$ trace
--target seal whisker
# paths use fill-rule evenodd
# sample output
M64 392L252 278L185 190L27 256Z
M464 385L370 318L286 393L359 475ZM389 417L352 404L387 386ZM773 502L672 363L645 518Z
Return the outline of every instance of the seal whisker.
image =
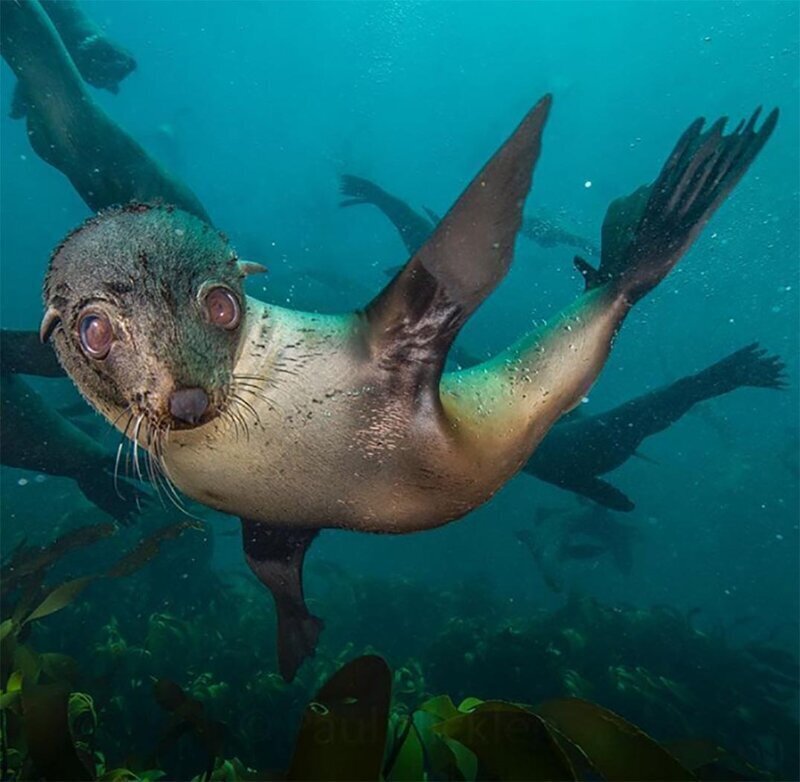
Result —
M147 434L147 442L146 446L147 450L146 461L146 465L150 483L151 483L163 508L165 506L157 473L153 453L158 435L158 422L152 425L148 425Z
M113 477L113 483L116 494L122 499L125 499L119 490L118 478L119 466L122 451L127 442L127 433L133 418L133 414L129 412L129 417L124 429L121 434L119 443L117 448L115 462ZM126 411L130 411L130 405L128 405Z
M242 407L246 411L252 414L254 420L257 426L261 423L258 413L253 406L233 390L229 397L234 404L238 407ZM249 442L250 433L248 423L244 415L241 411L234 407L232 411L239 419L245 430L246 437Z
M260 424L260 418L255 408L248 402L242 397L235 392L231 393L231 397L236 400L236 402L247 410L252 413L255 421Z
M167 476L162 454L163 440L164 432L169 430L168 425L162 428L163 419L159 419L154 426L154 436L150 456L156 478L160 484L163 483L166 494L171 503L180 510L183 511L182 502L176 492L169 477Z
M140 481L144 482L139 463L139 455L138 451L139 439L138 441L141 425L145 417L145 413L140 413L137 419L132 436L133 442L133 461L135 474Z
M200 517L188 511L176 489L174 482L169 472L163 457L163 445L164 439L168 439L171 428L167 423L163 436L158 437L154 452L163 477L167 495L177 510L188 517L198 521L203 521Z
M231 408L230 413L239 423L243 430L245 435L245 439L249 442L250 437L249 428L246 421L240 411L234 408Z
M230 407L226 407L221 413L221 415L225 420L229 421L233 428L237 441L239 437L239 423L235 416L234 416Z
M265 393L264 388L258 385L245 382L239 380L238 376L234 376L235 385L234 387L243 393L247 393L256 398L260 399L268 404L271 410L276 410L281 411L281 405L274 399Z
M113 429L116 425L119 420L126 414L130 414L132 406L132 403L128 403L123 409L108 425L109 429Z

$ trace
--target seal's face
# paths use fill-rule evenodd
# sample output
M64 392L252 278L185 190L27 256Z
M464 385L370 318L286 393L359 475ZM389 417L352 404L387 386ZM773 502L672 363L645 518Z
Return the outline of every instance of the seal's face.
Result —
M51 335L63 366L84 395L107 416L117 416L123 421L146 421L154 431L197 427L224 413L246 314L242 280L245 272L224 237L198 219L172 208L132 205L94 217L69 236L54 252L45 284L46 315L41 327L43 340Z

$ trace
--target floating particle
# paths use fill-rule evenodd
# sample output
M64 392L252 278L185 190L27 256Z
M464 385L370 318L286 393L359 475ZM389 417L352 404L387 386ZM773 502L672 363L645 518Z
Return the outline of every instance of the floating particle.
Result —
M593 184L591 180L586 180L584 183L584 188L588 189L592 187L592 183Z
M29 483L28 479L24 478L20 478L17 482L19 486L24 486L28 484Z

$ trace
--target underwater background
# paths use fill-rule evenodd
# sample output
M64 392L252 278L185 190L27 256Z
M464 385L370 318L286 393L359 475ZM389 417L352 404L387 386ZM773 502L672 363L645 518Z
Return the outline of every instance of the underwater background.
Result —
M386 270L406 261L406 252L389 222L372 208L340 209L339 175L367 176L414 205L443 213L529 107L546 91L555 97L526 213L545 213L596 242L608 202L653 179L680 133L697 116L744 118L758 105L782 110L774 136L675 272L631 314L584 408L595 413L678 379L756 340L786 363L786 390L744 388L698 406L610 476L637 504L622 520L636 528L631 571L623 573L607 555L559 562L559 591L553 590L515 532L532 528L540 508L566 513L586 507L573 496L523 473L469 517L431 532L395 537L324 531L308 556L306 593L313 610L327 619L319 653L291 686L275 681L272 602L245 568L236 520L192 506L209 523L205 533L188 530L129 578L89 587L60 613L36 623L29 642L37 651L72 655L96 710L92 741L118 765L151 752L167 719L152 696L152 679L174 680L227 727L223 755L260 769L285 767L303 707L325 675L365 650L383 655L395 671L395 697L411 709L432 694L531 702L572 693L613 709L659 739L710 738L780 779L797 779L798 542L800 165L798 35L800 6L794 2L411 3L147 2L84 2L83 7L106 32L136 55L138 66L115 95L94 90L95 100L196 193L242 257L265 264L271 273L248 282L250 294L299 309L336 312L363 306L387 281ZM23 123L7 117L15 79L4 63L0 82L2 327L38 330L43 276L53 247L90 213L66 179L32 152ZM583 287L568 246L545 248L521 236L511 273L457 339L472 355L489 356L571 301ZM44 546L72 527L110 521L67 480L1 467L3 558L19 544ZM144 534L181 519L174 508L146 510L135 526L58 562L53 582L104 569ZM203 749L175 744L160 761L169 778L188 778L204 770ZM52 406L68 409L79 398L68 380L30 380Z

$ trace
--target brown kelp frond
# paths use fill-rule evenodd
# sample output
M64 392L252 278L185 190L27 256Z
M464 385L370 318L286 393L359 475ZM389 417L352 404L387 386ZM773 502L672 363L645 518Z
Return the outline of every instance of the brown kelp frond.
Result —
M26 579L44 573L57 562L73 550L91 545L114 534L117 527L109 522L79 527L63 534L51 543L42 547L28 547L23 545L18 547L0 570L0 593L5 594L16 588Z

